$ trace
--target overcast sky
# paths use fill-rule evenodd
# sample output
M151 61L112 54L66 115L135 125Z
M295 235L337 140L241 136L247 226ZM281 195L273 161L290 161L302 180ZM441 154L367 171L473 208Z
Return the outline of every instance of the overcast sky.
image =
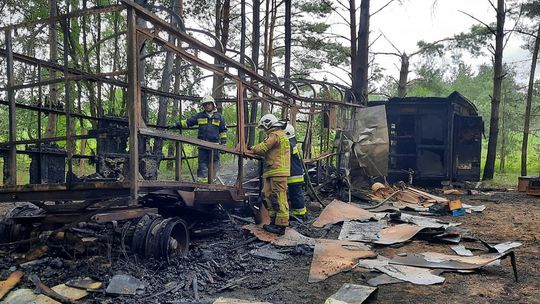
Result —
M496 16L495 10L490 6L488 0L438 0L434 7L432 0L403 0L401 5L396 1L372 17L370 21L371 33L371 42L382 32L389 39L379 38L372 46L371 52L396 52L388 40L400 50L410 54L417 50L417 41L422 40L428 42L435 41L462 32L466 32L474 24L479 23L459 10L463 11L486 23L494 23ZM505 49L504 54L504 62L511 62L519 67L522 75L527 75L530 64L529 62L519 62L530 59L531 55L527 51L520 49L522 43L514 33L514 38L510 40ZM385 68L387 72L397 77L399 62L398 58L393 56L380 56L375 60ZM476 59L467 59L468 63L475 65L491 62L491 57L489 55ZM372 0L370 8L372 13L389 1L387 0ZM510 29L513 23L508 19L506 28ZM415 61L413 57L411 68Z

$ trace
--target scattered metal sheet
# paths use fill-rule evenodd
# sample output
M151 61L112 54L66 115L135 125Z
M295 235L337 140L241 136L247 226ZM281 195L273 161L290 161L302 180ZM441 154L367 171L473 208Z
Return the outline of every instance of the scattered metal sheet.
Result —
M473 256L473 254L470 250L466 249L464 245L460 244L460 245L451 246L451 249L457 254L461 256Z
M382 221L370 221L366 222L348 221L344 222L338 238L340 240L354 241L367 242L371 242L379 240L379 235L380 231L388 225L386 221L380 220Z
M375 299L377 295L377 287L375 287L360 285L345 283L337 292L328 298L325 302L325 304L359 304L363 303L369 299L370 300Z
M36 294L30 289L18 289L8 294L2 303L17 304L29 304L27 303L36 304L58 304L62 303L51 298L41 294Z
M410 203L399 201L397 202L392 202L392 206L401 210L402 209L408 209L419 212L427 212L429 209L429 207L419 205L416 203Z
M477 256L469 256L449 255L433 252L424 252L426 253L408 254L405 256L396 256L390 260L390 264L396 264L430 268L455 269L466 270L477 269L503 257L503 254L489 254Z
M384 273L376 277L372 278L367 281L368 284L372 286L386 285L389 284L402 283L403 281L399 279L392 277Z
M114 275L110 281L108 287L107 285L106 293L110 294L127 295L133 295L138 293L138 291L142 290L146 287L140 280L130 275L119 274L121 275Z
M428 217L412 215L404 213L401 214L398 220L408 223L415 224L422 227L429 228L443 228L445 229L450 227L457 226L461 225L461 223L446 222L435 218L428 218Z
M371 257L375 257L377 255L365 245L357 242L351 242L336 240L322 240L314 246L315 247L309 275L308 282L317 282L322 281L331 276L346 270L353 269L359 259Z
M276 249L271 247L265 246L263 247L251 250L249 254L260 257L275 260L284 260L288 258L290 256L281 253Z
M273 304L269 302L264 302L254 301L242 299L230 298L220 297L214 301L213 304Z
M53 290L57 293L67 298L75 301L83 298L88 295L88 292L82 289L70 287L65 284L60 284L50 288Z
M71 287L84 289L89 290L96 290L102 287L103 283L95 280L89 277L84 277L86 278L78 279L71 280L67 282L66 281L66 285Z
M398 211L401 209L387 204L383 204L383 205L376 208L370 209L371 212L376 212L393 211Z
M467 213L472 213L474 212L478 213L483 212L486 208L486 206L484 205L475 206L471 205L465 204L462 203L462 207L466 210Z
M363 220L376 219L375 214L369 211L363 209L357 206L340 201L335 199L328 205L327 205L316 220L312 225L319 228L329 224L333 224L345 221L356 220Z
M314 246L319 240L308 237L302 235L295 230L291 228L287 228L285 233L282 237L275 234L270 233L266 231L260 226L251 224L243 226L243 228L248 230L255 235L258 239L262 241L269 242L272 244L285 247L294 246L301 244L306 244L312 246Z
M16 271L11 273L7 279L3 281L0 281L0 300L13 288L20 282L23 275L24 274L20 271Z
M415 235L424 228L416 225L406 224L399 224L391 227L387 227L381 230L378 240L373 243L384 245L387 245L399 243L407 241Z
M372 270L379 266L384 266L389 264L390 259L380 255L379 255L374 259L363 259L359 260L355 266L356 266Z
M352 152L358 162L354 162L351 158L351 182L353 185L356 179L361 179L367 175L372 176L386 176L388 170L389 144L388 125L386 119L386 107L382 105L354 109L353 117L357 117L354 123L354 128L348 131L344 131L345 136L353 141Z
M493 248L498 251L496 252L503 253L511 249L519 247L523 244L522 243L514 241L508 241L495 245L493 245Z
M376 266L375 269L384 273L392 277L403 281L407 281L415 284L422 285L430 285L442 283L445 281L445 278L437 275L432 274L429 269L402 265L389 264L382 266Z
M446 243L459 244L461 240L461 235L456 233L451 233L443 232L445 233L435 235L431 237L431 241L436 241Z

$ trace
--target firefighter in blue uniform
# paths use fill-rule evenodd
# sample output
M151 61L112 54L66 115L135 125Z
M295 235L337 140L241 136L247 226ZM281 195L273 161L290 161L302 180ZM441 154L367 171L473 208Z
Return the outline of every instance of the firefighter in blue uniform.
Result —
M200 100L204 110L192 116L186 120L181 120L180 122L176 122L175 127L179 129L191 127L197 124L198 128L198 134L197 138L203 140L214 143L225 145L227 141L227 128L222 114L217 112L216 104L212 96L208 95ZM207 148L199 147L198 159L197 182L208 182L209 164L212 150ZM214 150L213 153L213 161L214 177L216 176L219 165L219 152Z
M293 215L302 219L306 216L307 210L305 206L305 202L303 186L304 182L304 171L302 162L297 145L297 140L295 136L295 128L290 124L286 124L285 133L289 139L290 145L290 156L291 158L290 175L287 179L288 189L288 196Z

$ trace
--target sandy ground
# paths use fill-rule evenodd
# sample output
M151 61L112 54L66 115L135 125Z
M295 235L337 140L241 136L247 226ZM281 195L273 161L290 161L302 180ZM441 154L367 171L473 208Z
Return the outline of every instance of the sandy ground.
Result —
M91 303L209 303L219 297L229 297L278 303L322 303L345 283L362 284L377 274L356 270L336 275L322 282L307 283L312 253L288 251L289 258L284 261L267 260L252 256L248 251L265 244L257 241L241 246L242 242L253 237L241 229L241 223L229 221L225 218L215 219L213 225L219 222L223 229L218 235L192 240L190 254L188 258L167 266L155 261L137 261L117 256L109 258L83 254L73 261L61 256L61 266L52 267L47 265L24 270L26 274L37 273L47 285L51 286L79 276L91 275L106 280L116 273L129 273L149 284L143 295L119 297L112 297L103 293L94 293L82 302ZM486 267L473 274L443 273L446 281L439 285L421 286L408 283L401 283L379 286L377 303L540 303L540 199L513 192L501 192L488 195L458 196L463 202L473 205L485 204L487 208L483 213L454 217L441 217L447 220L461 222L463 227L469 228L474 235L490 243L497 243L513 239L524 244L516 250L519 281L515 283L509 259L502 261L501 266ZM149 297L163 290L173 282L182 282L187 276L209 260L218 265L214 267L216 275L213 283L203 281L199 286L199 292L197 301L190 286L154 297ZM395 254L431 251L454 254L449 245L428 243L420 240L414 240L401 246L377 248L376 252L390 258ZM4 279L9 273L9 267L15 265L10 252L0 250L0 278ZM336 237L341 225L335 225L325 237ZM240 279L231 289L221 290L225 285ZM21 285L32 287L25 276ZM12 206L0 205L0 212ZM314 237L321 231L310 230Z

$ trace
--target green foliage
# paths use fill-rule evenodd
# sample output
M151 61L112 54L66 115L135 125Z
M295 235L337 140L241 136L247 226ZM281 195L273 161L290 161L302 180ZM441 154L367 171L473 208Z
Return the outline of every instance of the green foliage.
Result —
M458 34L453 37L452 43L449 44L448 49L459 49L468 51L471 55L476 56L484 55L485 47L493 38L493 29L496 26L491 26L491 28L487 28L486 26L482 25L473 25L469 32L465 32Z
M422 96L420 97L434 96L441 97L449 95L451 91L447 84L445 82L444 75L445 71L443 69L435 67L430 61L421 64L416 70L417 75L418 75L417 79L413 81L408 90L408 96Z
M311 23L305 22L301 22L298 24L298 28L297 30L304 33L309 32L309 34L321 34L325 32L330 26L330 25L323 22L317 22Z
M316 14L321 17L323 17L332 12L332 8L330 2L326 0L315 0L313 1L303 1L298 4L299 9L304 12L309 13Z

